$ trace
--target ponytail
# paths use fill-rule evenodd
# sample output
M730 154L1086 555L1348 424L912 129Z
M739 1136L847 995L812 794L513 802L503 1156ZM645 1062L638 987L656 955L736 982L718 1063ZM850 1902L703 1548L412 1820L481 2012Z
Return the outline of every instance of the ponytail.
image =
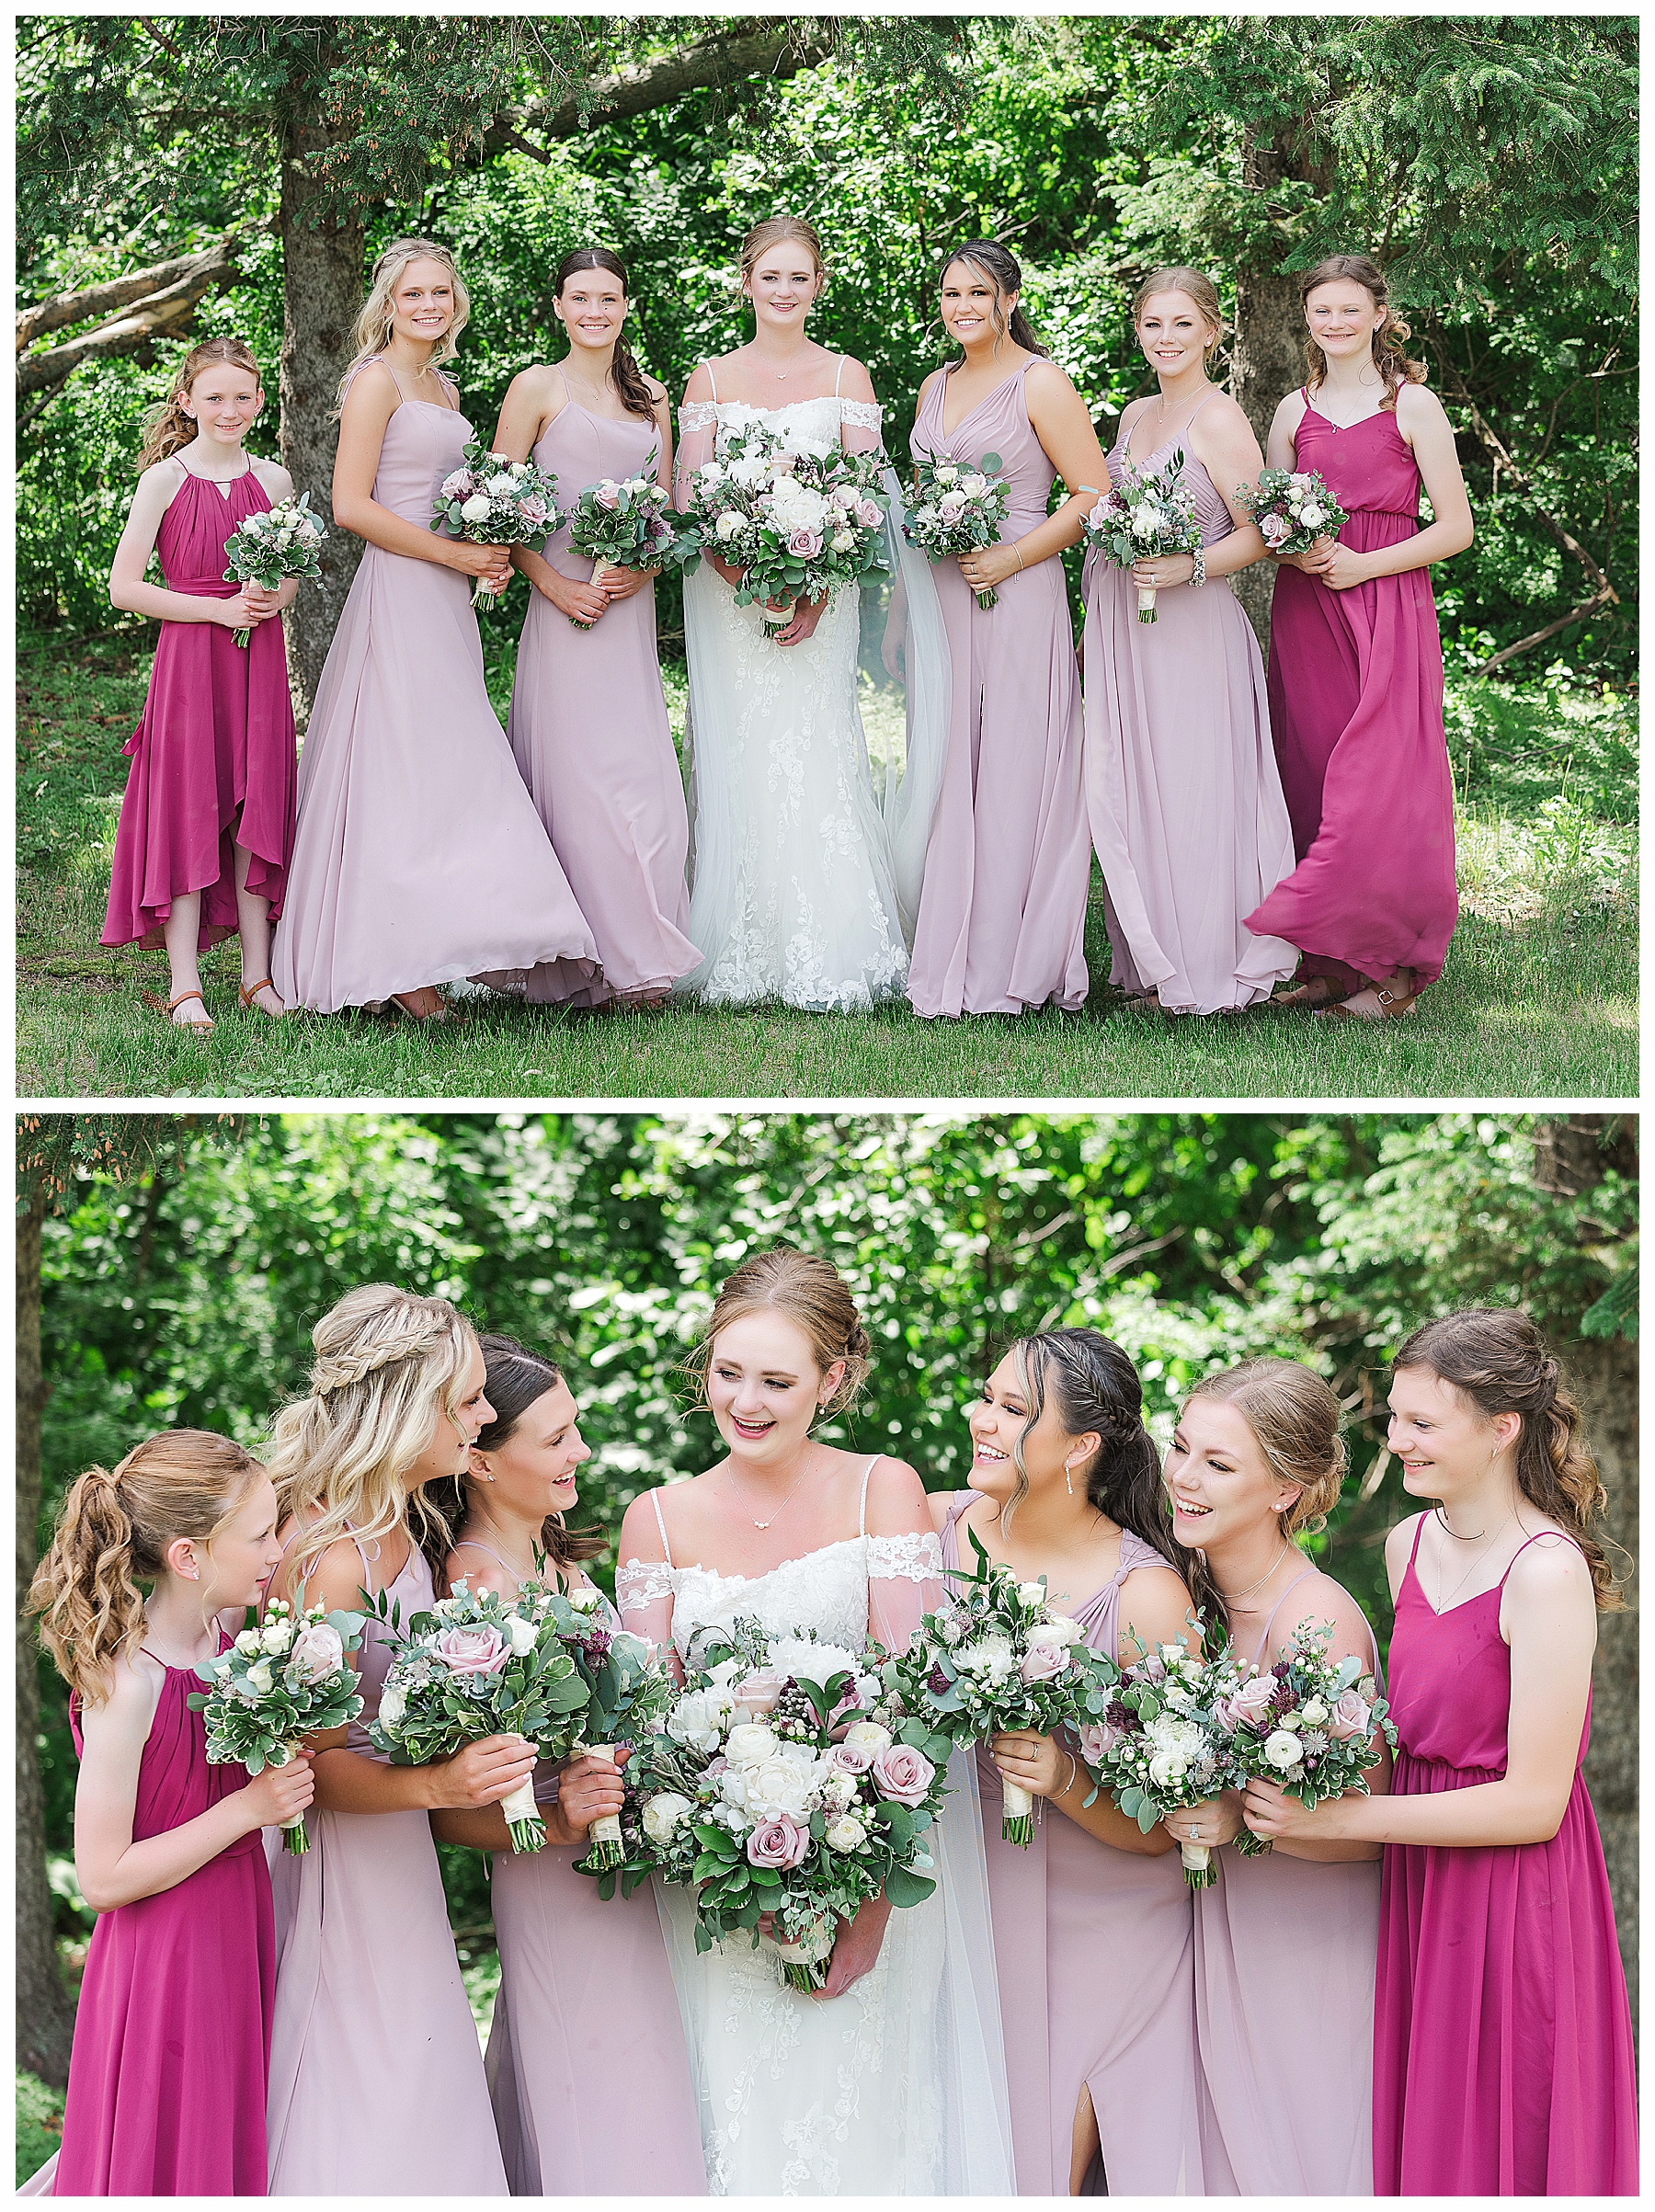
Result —
M136 465L141 473L195 440L199 427L181 404L188 398L196 378L216 362L247 370L261 383L257 361L249 348L238 339L222 336L207 339L186 355L176 371L166 399L147 418Z
M1021 302L1005 314L1004 300L1021 294L1023 280L1021 266L1009 251L993 241L972 239L962 244L948 253L939 270L939 286L950 267L961 261L976 268L993 282L997 295L989 316L999 340L1008 336L1014 345L1044 358L1049 358L1024 315Z

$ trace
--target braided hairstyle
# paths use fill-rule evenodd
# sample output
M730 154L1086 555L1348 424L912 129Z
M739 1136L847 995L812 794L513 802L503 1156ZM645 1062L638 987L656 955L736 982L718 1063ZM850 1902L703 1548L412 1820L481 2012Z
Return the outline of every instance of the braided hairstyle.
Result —
M142 1583L153 1583L166 1572L166 1548L181 1536L206 1545L242 1505L265 1470L250 1453L226 1437L201 1430L164 1431L135 1446L111 1473L99 1465L88 1468L72 1484L60 1511L51 1541L35 1573L24 1610L40 1616L40 1636L58 1670L83 1705L103 1703L109 1693L108 1667L117 1655L134 1657L147 1632Z
M1387 280L1376 264L1363 255L1336 255L1324 258L1298 279L1301 307L1307 310L1309 294L1322 284L1351 280L1368 291L1377 306L1387 310L1386 320L1374 330L1371 340L1372 359L1387 388L1380 411L1395 410L1398 392L1404 382L1424 382L1427 372L1423 362L1406 358L1400 343L1411 335L1410 326L1388 308ZM1328 358L1313 337L1307 337L1307 391L1315 392L1326 377Z
M301 1532L293 1555L294 1586L299 1587L330 1545L348 1535L365 1547L394 1531L406 1517L422 1547L434 1527L447 1540L447 1525L418 1490L408 1493L404 1480L445 1419L462 1436L456 1408L475 1340L472 1327L445 1298L416 1296L391 1285L369 1284L348 1293L313 1328L314 1362L309 1393L284 1408L272 1425L269 1466L283 1520L297 1520Z
M565 1379L559 1366L503 1334L485 1333L478 1341L485 1362L485 1397L495 1417L478 1434L474 1449L486 1453L499 1449L511 1438L527 1409ZM438 1588L442 1587L450 1550L462 1529L469 1507L469 1475L463 1474L423 1488L422 1496L445 1525L439 1531L434 1522L423 1541ZM602 1533L567 1530L559 1512L546 1516L540 1534L539 1545L555 1568L602 1555L608 1545Z
M1527 1315L1519 1308L1469 1308L1424 1324L1408 1338L1395 1355L1394 1369L1423 1368L1470 1399L1488 1419L1513 1410L1523 1417L1515 1465L1519 1489L1533 1505L1569 1532L1579 1545L1591 1571L1598 1611L1626 1610L1615 1575L1592 1527L1606 1505L1606 1493L1584 1438L1582 1413L1544 1336Z
M654 422L656 401L623 337L617 336L608 379L628 412ZM570 279L581 271L602 270L618 278L623 297L630 299L630 283L625 267L616 254L607 248L590 247L575 250L565 257L558 266L554 287L554 295L560 299Z
M1022 292L1023 279L1021 266L1008 250L991 240L969 239L947 253L938 271L939 289L951 266L963 262L983 273L994 285L996 295L989 317L996 335L996 346L1008 336L1012 343L1043 358L1049 358L1033 333L1019 303L1007 317L1003 304L1006 299Z
M198 425L183 405L199 376L216 364L244 369L262 386L257 359L245 343L234 337L217 336L200 343L184 357L175 372L166 398L147 418L136 465L141 473L197 439Z
M779 1244L748 1260L723 1284L704 1335L683 1366L696 1385L698 1405L708 1407L707 1379L714 1340L726 1328L748 1313L772 1308L784 1314L804 1331L823 1374L838 1362L845 1362L844 1375L821 1409L828 1414L848 1409L861 1392L871 1368L872 1343L846 1282L829 1261L785 1244Z

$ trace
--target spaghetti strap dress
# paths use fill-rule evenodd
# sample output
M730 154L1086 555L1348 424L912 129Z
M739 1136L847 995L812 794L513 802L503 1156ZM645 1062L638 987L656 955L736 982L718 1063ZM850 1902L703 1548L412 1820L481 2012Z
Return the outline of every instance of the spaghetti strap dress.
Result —
M269 2055L275 1967L270 1887L258 1830L253 1830L171 1888L99 1914L88 1951L76 2012L61 2151L25 2188L30 2195L148 2196L262 2195L266 2171L265 2085ZM207 1762L204 1716L186 1703L202 1686L193 1670L167 1667L140 1762L132 1831L134 1841L164 1833L197 1818L247 1782L244 1767ZM71 1724L77 1757L82 1744L78 1710L72 1702Z
M1313 1862L1274 1850L1255 1857L1227 1848L1211 1853L1214 1885L1197 1893L1195 1904L1196 1999L1202 2073L1204 2152L1208 2193L1250 2195L1370 2195L1373 2192L1371 2151L1374 1990L1380 1898L1379 1862ZM1316 1569L1290 1582L1265 1624L1253 1663L1267 1666L1273 1622L1287 1596ZM1371 1663L1377 1678L1378 1654L1370 1631Z
M1410 967L1421 988L1439 977L1457 916L1452 773L1446 748L1440 635L1428 567L1383 576L1343 591L1284 564L1274 581L1268 685L1271 722L1298 864L1248 918L1248 928L1303 948L1302 976L1324 975L1342 995ZM1318 413L1306 393L1307 407L1295 439L1295 466L1319 473L1349 516L1339 541L1360 553L1397 544L1418 533L1421 479L1392 409L1344 427Z
M1466 1848L1385 1845L1375 2037L1374 2185L1376 2195L1631 2196L1638 2194L1636 2081L1628 2001L1601 1838L1581 1767L1590 1740L1590 1700L1569 1799L1556 1836L1540 1843ZM1471 1787L1505 1776L1512 1655L1500 1632L1501 1584L1436 1614L1416 1573L1421 1516L1398 1598L1390 1656L1390 1710L1400 1738L1391 1791L1398 1796Z
M198 947L204 949L236 932L235 849L249 852L247 891L269 902L272 920L281 912L293 839L297 757L281 621L273 618L254 626L245 650L220 622L163 621L143 714L124 751L131 759L117 834L102 944L160 947L175 897L200 894ZM224 578L227 542L249 514L268 510L271 504L253 467L223 487L197 475L181 461L186 480L162 516L155 545L166 588L198 598L232 599L242 587Z
M284 1002L325 1013L480 974L512 974L546 961L582 963L595 975L598 950L531 799L487 694L477 621L470 603L470 579L452 568L367 544L324 667L302 756L296 833L286 907L274 941L273 981ZM373 499L425 531L440 482L459 465L472 428L457 408L403 396L385 427Z
M270 2195L504 2196L508 2190L475 2025L459 1967L429 1819L423 1810L354 1814L312 1807L306 1817L312 1848L301 1856L284 1853L277 1829L265 1831L275 1887L278 1962L268 2111ZM356 1660L366 1710L348 1729L348 1749L381 1759L366 1737L392 1659L376 1620L369 1618ZM429 1565L416 1544L386 1590L405 1623L435 1602Z

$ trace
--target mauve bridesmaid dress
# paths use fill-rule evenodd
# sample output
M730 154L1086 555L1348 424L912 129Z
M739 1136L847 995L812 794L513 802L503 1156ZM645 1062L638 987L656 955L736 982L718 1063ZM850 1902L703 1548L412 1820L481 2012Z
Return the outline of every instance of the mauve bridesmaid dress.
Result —
M921 1016L1023 1012L1049 1003L1076 1011L1088 996L1084 933L1090 861L1083 780L1081 704L1063 566L1054 556L999 584L997 607L983 612L952 556L934 570L953 662L953 717L947 761L928 848L908 981L909 1000ZM1044 521L1055 472L1029 419L1024 393L1027 362L946 432L942 427L949 377L938 376L921 406L909 442L915 459L948 459L976 468L987 453L999 454L1011 494L1000 540L1016 540Z
M163 621L143 715L125 750L132 761L120 811L102 943L160 946L175 896L201 894L198 945L207 947L237 931L234 854L238 844L251 854L246 889L269 902L272 920L280 913L293 838L297 757L281 621L274 618L254 626L246 649L236 646L232 632L219 623ZM167 589L200 598L233 599L241 586L224 580L227 541L249 513L269 510L270 502L251 465L223 489L190 473L162 517L155 546Z
M1557 1835L1546 1842L1484 1848L1385 1846L1375 2036L1374 2186L1377 2195L1629 2196L1638 2194L1636 2075L1628 2002L1603 1848L1581 1765L1590 1741L1590 1701L1570 1796ZM1501 1779L1506 1769L1512 1655L1499 1630L1501 1584L1436 1614L1421 1588L1415 1565L1422 1515L1398 1594L1390 1652L1390 1706L1401 1739L1391 1786L1397 1796L1464 1788Z
M1268 684L1270 719L1299 864L1248 918L1249 928L1303 948L1302 975L1324 975L1345 996L1401 968L1413 968L1420 988L1439 977L1457 915L1452 774L1446 750L1441 644L1428 567L1417 568L1337 591L1295 567L1283 565L1274 583ZM1421 477L1392 409L1343 428L1318 414L1309 397L1295 442L1295 466L1319 472L1349 516L1339 539L1357 553L1394 545L1418 533Z
M1204 2195L1200 2126L1192 1898L1176 1850L1151 1857L1116 1850L1060 1812L1045 1807L1027 1849L1004 1841L999 1833L1000 1776L985 1749L978 1750L978 1774L1019 2195L1067 2195L1073 2125L1080 2091L1089 2088L1098 2122L1105 2188L1098 2187L1095 2166L1086 2195ZM1135 1568L1167 1563L1134 1533L1124 1531L1117 1572L1074 1613L1089 1647L1116 1659L1121 1586ZM951 1501L942 1537L945 1568L960 1566L957 1521L977 1494L967 1490Z

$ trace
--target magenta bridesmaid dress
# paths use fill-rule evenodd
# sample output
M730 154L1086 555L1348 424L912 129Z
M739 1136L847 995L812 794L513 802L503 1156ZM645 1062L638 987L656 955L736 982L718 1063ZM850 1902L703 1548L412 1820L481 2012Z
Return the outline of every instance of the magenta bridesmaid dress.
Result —
M285 1003L328 1013L440 983L562 960L596 971L597 948L522 781L488 696L470 578L446 566L366 545L323 671L301 759L297 823L286 907L273 944L273 981ZM460 464L471 426L453 407L404 396L387 423L372 496L378 503L425 530L439 484Z
M683 783L668 724L656 652L654 580L636 594L611 605L588 632L580 630L533 588L519 649L508 733L518 766L597 944L602 977L594 979L585 963L552 963L535 966L526 977L529 999L591 1006L616 995L661 993L701 963L702 955L688 937L688 816ZM570 398L534 447L534 462L557 475L560 501L567 507L594 482L640 473L661 445L659 429L639 416L615 420L595 415ZM543 556L561 575L586 582L593 564L571 551L566 524L550 541Z
M1457 915L1452 775L1445 744L1441 644L1429 571L1421 567L1337 592L1295 568L1283 566L1275 582L1268 685L1270 718L1299 864L1249 917L1249 928L1303 948L1302 976L1324 975L1345 996L1401 968L1413 968L1420 988L1439 977ZM1307 393L1307 409L1295 439L1296 466L1319 472L1349 516L1340 541L1359 553L1399 543L1419 531L1420 473L1391 409L1344 428L1318 414Z
M265 2099L275 1979L271 1894L259 1832L256 1829L169 1889L98 1914L86 1961L76 2013L61 2150L51 2178L39 2174L28 2193L105 2196L260 2195L266 2189ZM182 1826L246 1783L245 1768L207 1763L204 1718L186 1703L202 1686L192 1670L167 1667L140 1765L132 1831L135 1841ZM76 1754L82 1747L78 1716L71 1706Z
M1202 1014L1242 1009L1267 998L1274 982L1294 972L1297 952L1278 937L1255 936L1244 919L1295 865L1292 833L1272 744L1262 660L1251 627L1227 578L1158 592L1155 623L1140 623L1130 573L1091 555L1084 574L1086 776L1091 834L1104 879L1113 982L1132 993L1156 992L1164 1009ZM1186 445L1181 481L1192 495L1204 546L1221 542L1236 525L1203 464ZM1107 459L1112 480L1119 483L1130 460L1124 430ZM1168 439L1139 465L1148 467L1181 441Z
M1374 1991L1381 1874L1379 1861L1311 1862L1279 1851L1250 1857L1227 1847L1212 1854L1215 1885L1195 1894L1195 1983L1202 2081L1204 2158L1208 2192L1215 2195L1366 2196L1374 2194L1371 2154ZM1252 1659L1265 1665L1275 1618L1287 1596L1318 1570L1310 1568L1289 1584L1265 1624ZM1371 1666L1379 1667L1370 1631Z
M428 1815L420 1810L355 1814L313 1807L306 1816L312 1848L298 1857L281 1851L280 1830L265 1831L274 1880L278 1953L268 2107L270 2195L503 2196L508 2193L486 2086L479 2038L460 1970ZM376 1713L391 1655L371 1618L356 1659L366 1711L348 1730L348 1749L377 1759L363 1727ZM388 1589L404 1622L434 1603L430 1568L417 1545ZM366 1555L362 1582L371 1588Z
M1062 563L1053 556L1000 583L997 607L984 613L952 556L934 567L953 667L953 705L948 753L927 852L909 973L908 998L920 1016L1025 1012L1053 1001L1067 1011L1080 1009L1089 990L1083 942L1091 857L1083 783L1081 701ZM1055 472L1030 421L1024 395L1026 363L948 431L942 428L949 377L938 377L921 405L909 442L915 459L946 459L978 467L986 454L999 454L1011 493L1000 539L1016 540L1044 520Z
M1590 1705L1570 1797L1557 1836L1546 1842L1484 1848L1385 1846L1375 2036L1374 2184L1376 2195L1634 2196L1638 2191L1635 2068L1628 2002L1602 1844L1580 1763L1590 1741ZM1511 1688L1510 1650L1499 1633L1501 1584L1436 1614L1424 1596L1415 1567L1422 1515L1397 1601L1389 1697L1400 1740L1391 1791L1400 1796L1499 1781L1505 1773Z
M121 805L102 944L160 946L175 896L201 894L198 943L203 949L238 931L234 856L237 844L251 854L246 889L269 902L272 920L281 910L293 839L297 756L281 621L256 624L245 651L221 623L163 621L143 712L125 751L132 762ZM224 580L227 541L249 513L269 510L270 502L252 466L223 488L188 472L161 519L156 549L167 589L195 597L231 599L241 587Z
M1089 2089L1100 2129L1103 2188L1094 2169L1085 2195L1204 2195L1196 2047L1194 1960L1191 1898L1177 1851L1152 1857L1120 1851L1090 1834L1061 1812L1044 1807L1027 1850L1007 1842L999 1835L1000 1776L985 1749L978 1750L978 1775L1019 2195L1067 2195L1074 2116L1081 2089ZM1089 1647L1116 1659L1121 1585L1135 1568L1166 1562L1134 1533L1124 1531L1116 1574L1074 1612ZM944 1567L960 1566L957 1521L977 1494L967 1490L952 1500L942 1537Z

